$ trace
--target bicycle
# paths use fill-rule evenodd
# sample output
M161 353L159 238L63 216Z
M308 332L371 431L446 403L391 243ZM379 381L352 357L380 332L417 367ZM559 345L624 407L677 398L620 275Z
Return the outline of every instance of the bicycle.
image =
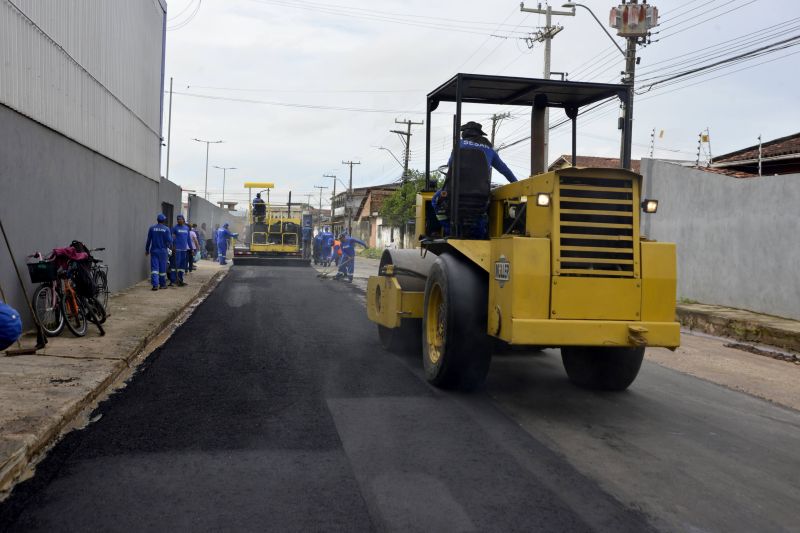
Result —
M107 313L107 308L109 293L107 276L108 272L108 265L103 264L103 261L94 257L91 253L96 252L105 251L106 247L101 247L90 249L80 241L73 240L70 245L78 251L87 253L91 262L91 273L92 279L95 289L94 295L98 302L103 306L103 310Z
M35 290L32 297L32 306L35 314L45 334L49 337L58 336L63 330L65 323L64 314L61 309L61 297L58 285L58 268L54 260L48 261L37 251L35 254L28 256L28 259L37 259L36 263L27 263L31 282L40 284Z
M70 261L65 276L70 283L65 284L67 293L72 292L77 299L79 305L82 309L86 320L95 324L99 331L101 336L106 335L102 324L106 319L106 312L104 307L96 297L97 291L90 273L83 270L85 267L81 265L76 261ZM85 336L86 329L86 325L84 320L83 332ZM89 280L83 278L82 276L88 276ZM68 320L67 324L68 328L70 324Z

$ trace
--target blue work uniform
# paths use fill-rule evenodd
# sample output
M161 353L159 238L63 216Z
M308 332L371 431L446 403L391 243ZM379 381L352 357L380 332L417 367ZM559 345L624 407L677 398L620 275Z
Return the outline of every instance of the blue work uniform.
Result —
M218 250L219 262L220 265L227 265L225 256L227 249L227 242L229 238L234 237L238 237L238 233L233 233L229 231L227 227L220 227L216 234L216 242Z
M342 252L342 257L339 266L339 270L337 277L341 278L346 277L349 281L353 280L354 267L355 263L355 245L360 245L366 248L368 248L367 244L353 237L345 237L336 248Z
M190 230L189 225L177 225L172 228L172 233L174 241L175 259L177 278L178 283L183 283L184 272L186 272L188 259L187 255L191 249L190 234Z
M484 153L489 169L493 168L499 171L510 182L514 182L518 181L510 169L501 159L495 150L490 146L466 139L461 139L458 146L462 149L476 149L480 150ZM452 165L453 159L452 154L448 162L448 166Z
M514 174L509 168L501 159L497 153L491 146L467 139L462 139L458 142L461 150L480 150L484 154L490 173L492 168L497 170L506 177L507 180L512 183L518 181ZM465 237L470 238L478 238L482 239L488 237L488 217L484 216L474 227L465 228ZM442 188L434 194L432 201L432 206L437 213L437 217L444 230L444 235L449 235L450 231L449 218L441 213L439 203L441 198ZM453 160L452 153L447 166L452 166Z
M332 233L328 232L321 232L321 243L320 252L321 260L325 263L329 263L332 259L332 249L334 242L334 237Z
M151 283L153 287L166 287L168 251L172 243L170 229L166 226L160 223L149 227L145 250L150 254L151 278Z

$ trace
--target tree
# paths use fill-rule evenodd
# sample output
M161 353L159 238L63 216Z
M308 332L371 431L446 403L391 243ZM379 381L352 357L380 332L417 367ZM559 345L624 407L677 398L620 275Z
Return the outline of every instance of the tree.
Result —
M396 190L385 199L379 211L385 225L400 228L400 240L401 246L404 238L407 223L415 219L416 199L417 193L425 189L426 182L424 173L416 170L411 169L409 173L408 179ZM438 172L433 172L432 176L439 184L440 178Z

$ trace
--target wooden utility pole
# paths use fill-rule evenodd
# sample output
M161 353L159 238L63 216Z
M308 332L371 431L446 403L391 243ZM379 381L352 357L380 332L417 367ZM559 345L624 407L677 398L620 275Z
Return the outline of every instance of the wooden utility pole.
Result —
M325 174L322 176L325 178L333 178L333 190L331 200L331 224L333 227L334 209L334 204L336 196L336 189L337 175Z
M314 187L319 189L320 191L319 201L318 224L318 229L321 230L322 228L322 193L324 189L328 188L324 186L314 186Z
M353 191L352 184L353 166L362 164L360 162L348 161L342 161L342 165L343 164L349 165L349 181L348 188L346 209L348 214L348 234L352 236L352 207L350 204L353 196L352 191Z
M507 112L505 113L497 114L493 114L491 120L492 118L492 126L491 133L490 142L494 145L497 126L499 122L506 118L511 118L511 112Z
M409 171L410 145L410 139L412 135L411 130L412 125L423 125L425 121L416 122L409 120L400 121L395 118L395 124L404 124L408 127L406 131L396 130L390 130L390 131L399 135L403 140L405 145L404 166L404 172L402 178L403 183L408 179Z

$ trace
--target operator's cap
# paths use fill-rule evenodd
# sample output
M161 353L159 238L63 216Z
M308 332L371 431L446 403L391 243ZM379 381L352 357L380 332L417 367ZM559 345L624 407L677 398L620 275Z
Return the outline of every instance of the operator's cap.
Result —
M223 227L228 227L229 225L228 221L227 223L226 221L223 225Z
M166 221L166 217L163 213L159 213L157 216L157 220L158 222L162 222Z
M181 214L180 214L175 218L180 219L181 219L185 221L185 217Z
M478 134L482 136L486 136L486 133L482 129L482 125L479 123L474 121L470 121L461 126L460 130L463 132L471 131L469 132Z

